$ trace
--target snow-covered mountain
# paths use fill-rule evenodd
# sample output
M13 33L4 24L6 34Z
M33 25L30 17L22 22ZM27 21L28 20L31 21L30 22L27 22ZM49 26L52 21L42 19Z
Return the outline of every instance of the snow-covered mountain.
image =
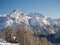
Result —
M53 19L52 19L48 17L46 17L39 13L35 13L25 14L22 12L18 10L13 10L13 12L7 15L6 14L4 15L0 15L0 29L3 29L7 27L8 26L13 26L14 28L19 25L24 26L24 28L28 28L31 29L32 32L38 35L42 34L46 35L53 34L57 33L60 29L60 23L59 23Z

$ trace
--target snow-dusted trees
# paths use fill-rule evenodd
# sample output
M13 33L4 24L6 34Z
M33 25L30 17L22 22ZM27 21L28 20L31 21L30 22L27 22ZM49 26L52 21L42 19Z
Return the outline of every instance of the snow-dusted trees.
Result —
M26 29L21 26L17 26L15 29L11 27L7 27L5 33L5 37L7 41L14 43L18 42L20 45L50 45L50 43L48 42L46 37L41 38L34 36L33 32L30 32L32 31L27 28L28 29Z
M31 30L27 29L23 29L23 27L19 27L18 25L17 30L17 39L20 45L40 45L39 38L36 37L32 34Z
M29 37L30 39L30 31L28 34L28 30L26 30L21 27L17 27L17 39L20 45L31 45L30 41Z
M0 38L2 38L3 34L2 30L0 30Z
M52 45L48 42L50 41L47 41L47 38L45 37L40 38L33 35L34 34L30 31L32 30L26 29L22 28L24 27L19 26L18 25L16 29L17 29L16 35L17 39L17 41L18 41L20 45Z
M5 33L5 39L10 42L14 43L17 42L16 39L16 30L15 32L14 28L10 27L7 27Z

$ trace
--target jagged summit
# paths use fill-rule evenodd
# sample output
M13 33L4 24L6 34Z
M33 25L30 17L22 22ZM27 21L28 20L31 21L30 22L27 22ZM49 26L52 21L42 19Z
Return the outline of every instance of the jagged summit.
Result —
M11 12L14 13L15 12L19 12L20 14L21 11L17 9L15 9Z
M12 15L20 15L22 12L17 9L14 9L11 14Z
M10 15L10 18L17 20L20 18L18 17L20 17L24 14L22 12L17 9L14 9Z

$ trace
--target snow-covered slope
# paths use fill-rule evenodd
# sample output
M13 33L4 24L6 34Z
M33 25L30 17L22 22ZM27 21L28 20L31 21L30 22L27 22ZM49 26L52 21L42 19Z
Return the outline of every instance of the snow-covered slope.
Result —
M13 10L13 12L7 15L2 16L1 14L0 17L0 29L4 29L5 28L8 26L13 26L14 28L18 25L21 25L25 27L26 29L26 27L31 29L33 32L34 33L39 35L40 34L49 35L50 34L54 34L58 32L60 28L59 23L56 21L48 17L46 17L39 13L35 13L25 14L18 10Z

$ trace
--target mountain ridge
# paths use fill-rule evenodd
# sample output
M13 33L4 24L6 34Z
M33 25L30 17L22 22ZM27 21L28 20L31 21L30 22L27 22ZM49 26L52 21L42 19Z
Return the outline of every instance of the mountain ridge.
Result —
M59 27L60 22L59 24L58 22L53 19L52 19L48 17L46 17L39 13L37 13L25 14L22 12L18 10L13 10L13 12L7 15L3 16L1 14L0 19L0 29L3 29L7 27L8 26L13 26L14 28L18 25L22 25L26 28L30 28L33 32L34 33L38 35L43 34L43 35L47 35L46 36L50 34L54 34L58 32L60 29L60 25ZM39 33L40 34L38 34L38 33Z

